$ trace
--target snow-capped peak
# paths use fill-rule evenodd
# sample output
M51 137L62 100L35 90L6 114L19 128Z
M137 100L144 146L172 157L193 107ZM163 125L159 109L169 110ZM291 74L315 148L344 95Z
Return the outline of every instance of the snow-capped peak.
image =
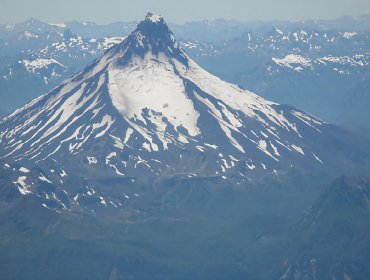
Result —
M303 164L321 166L325 159L315 143L326 125L320 120L287 106L281 106L219 79L203 69L188 57L180 47L162 17L149 14L126 39L114 46L87 68L62 84L47 95L38 98L0 122L0 157L23 161L41 162L52 159L65 166L76 166L72 161L86 162L86 168L106 167L119 176L133 176L149 174L176 173L188 173L211 176L237 169L243 177L245 172L263 172L283 169L287 166Z
M162 16L153 14L149 12L146 17L145 20L148 21L149 21L156 24L163 22L164 22L164 20Z
M175 38L174 34L171 31L165 21L161 16L154 15L149 13L144 20L140 22L135 30L121 43L117 45L109 51L109 56L118 58L119 56L120 63L125 65L129 62L139 57L143 59L147 54L156 55L163 54L168 57L172 57L185 64L187 64L188 58L186 54L181 50L179 45Z

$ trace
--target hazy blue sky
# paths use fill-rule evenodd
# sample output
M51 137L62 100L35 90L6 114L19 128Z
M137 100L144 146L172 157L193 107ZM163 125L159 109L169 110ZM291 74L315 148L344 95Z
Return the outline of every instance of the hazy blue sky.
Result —
M143 18L148 10L163 15L168 22L179 23L193 20L222 18L227 19L234 19L242 21L279 19L288 20L315 19L326 19L335 18L345 15L351 15L370 14L370 0L179 0L107 0L0 0L0 23L8 22L12 23L19 22L31 17L37 18L41 20L54 23L71 20L85 20L106 23L117 21L139 20Z

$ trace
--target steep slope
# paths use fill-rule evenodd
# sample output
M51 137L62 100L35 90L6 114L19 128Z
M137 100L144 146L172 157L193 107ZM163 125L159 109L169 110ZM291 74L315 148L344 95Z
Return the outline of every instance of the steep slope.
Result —
M88 176L116 175L121 176L143 176L184 174L188 176L222 176L226 179L229 174L247 177L260 174L285 172L289 168L304 168L310 170L318 170L325 166L350 169L357 164L362 165L368 158L350 144L355 141L346 133L294 108L276 104L221 80L202 69L183 52L162 17L148 14L132 34L121 43L113 47L86 69L66 81L49 93L33 101L0 122L0 156L9 160L30 164L43 164L53 162L66 169L67 173L83 171Z
M308 210L299 224L292 232L294 237L287 241L295 248L295 253L290 256L284 264L285 269L284 273L280 279L367 279L370 272L368 264L370 247L368 233L369 229L370 197L370 186L368 178L354 178L342 177L335 180L326 192L322 194Z

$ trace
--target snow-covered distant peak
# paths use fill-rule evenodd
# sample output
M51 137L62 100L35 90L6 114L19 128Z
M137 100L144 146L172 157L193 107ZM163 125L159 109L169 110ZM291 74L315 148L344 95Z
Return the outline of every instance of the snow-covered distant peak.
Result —
M18 38L19 40L24 39L28 40L37 38L40 36L29 31L25 31L23 32L20 34L19 34Z
M343 74L349 75L348 67L363 68L369 66L368 59L369 55L338 56L334 56L330 55L322 57L314 58L310 59L296 54L290 54L282 58L272 58L272 61L279 67L298 72L302 72L306 70L315 72L319 67L326 67L330 70L338 73L342 75Z
M10 31L14 29L14 25L7 23L7 25L6 23L4 27L6 31Z
M352 37L357 35L357 33L355 32L344 32L342 36L347 39L351 39Z
M289 54L283 58L272 58L273 61L277 64L283 67L285 67L296 70L297 71L301 71L303 66L304 68L308 67L311 67L312 65L311 60L302 56L295 54Z

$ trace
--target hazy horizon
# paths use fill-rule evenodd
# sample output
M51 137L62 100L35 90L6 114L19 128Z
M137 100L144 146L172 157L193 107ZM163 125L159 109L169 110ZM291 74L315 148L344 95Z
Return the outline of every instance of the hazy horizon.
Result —
M139 21L144 18L148 11L161 15L169 22L177 24L194 21L223 19L228 20L234 20L242 22L279 20L284 21L319 20L337 19L346 16L370 15L370 1L364 0L328 0L323 3L319 0L305 1L283 0L278 2L271 0L262 0L257 3L250 0L237 0L231 1L221 0L216 3L210 0L205 0L201 2L195 0L179 1L162 0L154 1L143 0L131 1L108 0L104 2L97 0L81 0L77 2L66 0L62 2L43 0L35 0L31 2L24 0L4 0L0 14L0 23L19 23L31 18L35 18L41 21L51 23L58 23L70 21L89 21L104 24L120 21Z
M300 19L294 20L275 19L255 20L246 20L228 19L224 18L204 19L198 19L190 20L183 22L176 22L168 21L166 17L158 13L159 15L163 16L167 23L171 24L182 25L187 23L196 22L207 21L211 22L216 21L233 21L241 23L258 22L272 22L277 21L286 22L290 22L292 23L302 21L314 21L316 20L321 21L329 20L327 21L333 20L337 20L348 17L369 17L370 19L370 14L356 15L357 16L351 15L345 15L337 17L330 19L309 19L311 18L306 19L298 20ZM62 21L48 21L35 17L31 17L25 18L19 21L13 22L8 21L4 22L0 22L0 24L17 24L28 21L32 19L38 20L38 21L52 25L56 25L65 23L70 22L89 22L94 23L98 25L107 25L118 22L139 22L144 19L146 14L144 14L141 18L129 20L121 19L123 20L116 20L109 22L99 22L92 20L74 19ZM150 12L152 11L147 11Z

